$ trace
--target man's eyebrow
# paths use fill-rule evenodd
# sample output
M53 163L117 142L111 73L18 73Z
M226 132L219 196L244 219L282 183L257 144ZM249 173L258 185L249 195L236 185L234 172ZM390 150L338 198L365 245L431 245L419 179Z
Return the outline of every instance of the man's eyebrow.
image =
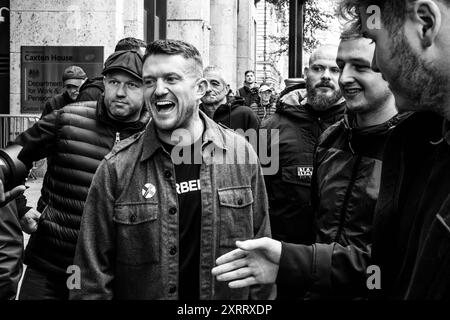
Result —
M146 75L143 76L144 79L154 79L160 77L166 78L172 76L181 77L180 75L174 72L169 72L171 73L165 73L160 76Z

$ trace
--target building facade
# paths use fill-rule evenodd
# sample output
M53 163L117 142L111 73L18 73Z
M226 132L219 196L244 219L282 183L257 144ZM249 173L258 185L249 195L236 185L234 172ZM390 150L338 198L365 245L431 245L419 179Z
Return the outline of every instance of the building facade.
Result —
M276 10L272 4L263 0L257 3L257 13L256 17L257 25L256 66L256 77L258 84L266 83L273 87L278 92L284 88L284 79L287 78L288 72L288 65L289 61L287 52L279 56L273 53L280 49L279 44L272 38L278 36L287 34L289 31L288 26L283 25L282 21L277 16Z
M205 65L212 64L223 67L232 88L236 89L242 84L245 70L256 68L256 5L260 0L99 0L95 1L87 0L0 0L1 11L0 24L1 31L0 68L0 84L2 92L9 92L9 96L0 100L0 114L10 114L17 115L24 114L23 105L26 85L28 81L27 76L44 76L47 68L24 72L24 50L32 50L36 47L66 50L81 47L101 49L104 60L114 51L117 41L125 37L134 37L149 41L168 38L184 40L195 45L203 55ZM68 58L67 65L75 64ZM45 85L48 82L42 81L38 83ZM91 77L97 75L87 73ZM62 64L64 60L57 61Z

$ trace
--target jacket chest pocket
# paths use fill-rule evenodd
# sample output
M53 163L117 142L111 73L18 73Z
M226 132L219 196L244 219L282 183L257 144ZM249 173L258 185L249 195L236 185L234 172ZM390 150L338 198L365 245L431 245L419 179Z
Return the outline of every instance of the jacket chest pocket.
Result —
M128 265L139 265L158 262L160 255L160 222L158 218L158 205L155 203L146 203L144 204L129 204L117 205L114 209L113 221L115 222L116 234L116 258L118 262Z
M249 238L253 238L253 212L252 205L254 201L252 191L250 187L245 186L243 187L235 187L218 189L220 228L220 246L225 247L235 247L235 240L244 240Z

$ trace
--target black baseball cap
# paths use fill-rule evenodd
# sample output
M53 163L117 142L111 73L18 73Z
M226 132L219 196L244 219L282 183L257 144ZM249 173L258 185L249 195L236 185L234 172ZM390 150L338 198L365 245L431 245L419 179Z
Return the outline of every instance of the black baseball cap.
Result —
M101 75L105 75L113 70L119 70L124 71L128 73L138 79L142 81L142 77L143 57L137 50L124 50L115 52L109 56L104 65L104 68Z

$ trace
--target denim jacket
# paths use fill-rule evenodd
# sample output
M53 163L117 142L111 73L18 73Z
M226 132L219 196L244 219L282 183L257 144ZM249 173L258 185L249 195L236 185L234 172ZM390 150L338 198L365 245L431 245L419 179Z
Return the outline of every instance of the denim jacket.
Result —
M144 133L138 137L122 141L103 161L94 177L83 214L81 231L78 242L74 264L81 269L81 289L71 291L71 299L178 299L179 259L178 255L179 239L178 215L179 211L174 168L171 156L163 149L156 134L155 125L151 122ZM244 138L216 124L204 114L199 113L205 124L202 148L203 159L200 170L201 196L202 205L200 263L199 267L200 281L200 299L274 299L275 286L258 286L240 289L229 289L227 283L216 281L211 274L216 259L221 255L234 249L236 240L271 236L268 212L268 204L262 172L255 152Z

